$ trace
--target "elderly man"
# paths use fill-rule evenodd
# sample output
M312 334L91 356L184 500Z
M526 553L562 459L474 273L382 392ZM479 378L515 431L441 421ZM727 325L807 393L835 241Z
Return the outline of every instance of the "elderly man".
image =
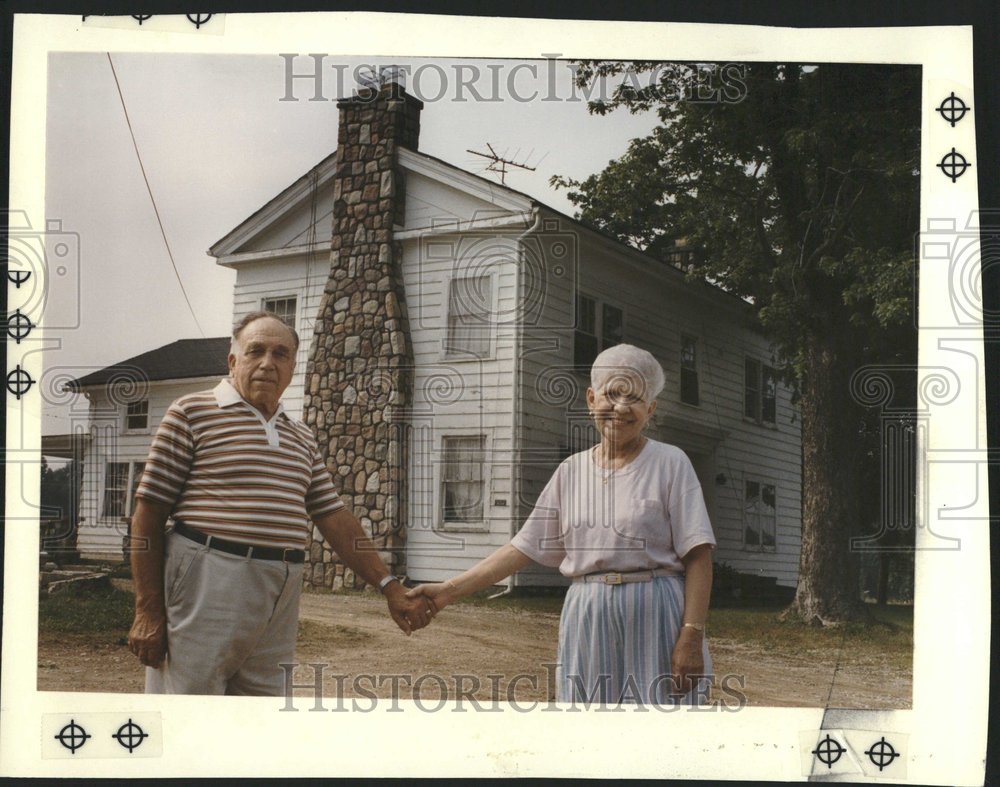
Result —
M392 619L407 634L428 624L434 609L426 600L411 600L377 555L375 548L337 494L309 428L285 414L280 397L291 381L299 339L295 331L273 314L256 311L236 326L228 359L230 375L211 390L184 396L171 405L157 430L138 490L133 523L132 567L137 608L128 646L146 667L146 693L282 695L285 674L279 664L293 660L304 557L312 522L349 568L385 594ZM169 517L175 520L172 531L164 531Z

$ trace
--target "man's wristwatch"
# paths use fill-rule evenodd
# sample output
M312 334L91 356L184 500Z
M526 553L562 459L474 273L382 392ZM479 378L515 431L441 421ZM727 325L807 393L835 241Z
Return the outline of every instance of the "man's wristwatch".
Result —
M694 629L704 634L705 630L705 623L684 623L682 627L689 627Z
M379 583L378 586L379 591L384 594L385 589L391 582L395 581L399 581L397 576L390 574L382 578Z

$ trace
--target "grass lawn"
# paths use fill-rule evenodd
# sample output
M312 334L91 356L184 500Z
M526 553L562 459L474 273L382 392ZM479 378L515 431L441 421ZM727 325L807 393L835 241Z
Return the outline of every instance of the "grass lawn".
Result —
M871 620L867 623L853 623L838 627L818 627L795 621L781 621L780 615L784 608L723 608L710 610L708 622L709 637L730 639L749 645L763 647L786 656L807 656L816 651L832 651L843 647L859 654L868 652L879 655L901 670L909 670L912 664L913 652L913 607L909 605L890 605L883 607L869 605Z
M127 635L132 623L134 611L134 596L128 592L109 585L95 588L70 589L57 594L40 596L39 605L39 632L46 633L95 634L99 633Z

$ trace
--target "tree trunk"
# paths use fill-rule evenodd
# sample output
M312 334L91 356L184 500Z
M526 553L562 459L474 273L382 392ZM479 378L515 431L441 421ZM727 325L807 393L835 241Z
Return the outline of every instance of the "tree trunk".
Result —
M877 605L885 607L888 601L888 593L891 564L891 554L882 551L879 555L879 573L877 593Z
M860 410L851 398L849 383L854 366L837 348L850 345L829 336L813 337L806 341L801 397L803 466L801 555L796 597L786 613L811 623L834 624L863 619L868 615L859 592L860 567L858 556L850 550L850 537L856 534L861 515L859 475L861 464L858 430L861 420Z

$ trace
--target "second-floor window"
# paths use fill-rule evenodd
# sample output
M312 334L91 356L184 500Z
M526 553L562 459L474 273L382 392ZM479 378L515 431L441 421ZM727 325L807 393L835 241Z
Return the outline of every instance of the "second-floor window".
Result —
M624 338L624 315L622 309L587 295L578 294L577 301L576 327L574 333L574 365L579 372L588 373L597 355L603 350L622 342Z
M777 373L773 368L755 359L747 358L745 362L745 405L744 416L760 423L776 424Z
M126 405L125 422L125 428L127 431L147 429L149 424L148 417L148 400L143 400L131 402Z
M683 403L694 405L699 405L699 393L697 343L694 337L682 334L680 350L680 398Z
M489 357L492 320L492 281L490 276L452 278L449 285L446 348L446 353L451 356L470 356L480 358Z
M297 300L296 296L286 296L275 298L266 298L262 299L261 307L264 311L268 311L278 316L294 329L296 326L296 320Z

